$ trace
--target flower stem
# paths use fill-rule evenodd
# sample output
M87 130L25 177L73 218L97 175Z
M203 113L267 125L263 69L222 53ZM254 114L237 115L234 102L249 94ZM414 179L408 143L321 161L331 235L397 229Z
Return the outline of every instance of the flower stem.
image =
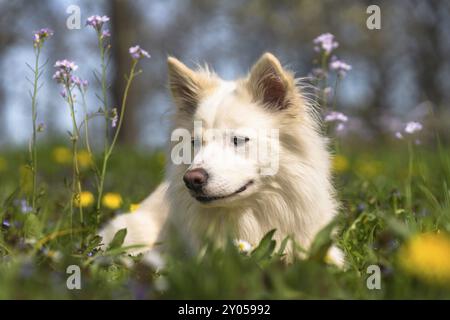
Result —
M80 136L76 120L75 114L73 97L70 85L67 85L68 100L68 104L69 104L72 122L73 127L71 140L72 140L73 169L72 192L72 196L70 208L71 208L71 227L72 229L73 217L73 208L74 200L80 197L82 192L82 187L81 187L79 167L77 154L78 148L78 140ZM80 221L83 226L83 222L84 224L83 209L81 203L78 204L79 209Z
M85 96L85 92L80 87L79 89L82 99L83 109L85 116L83 126L84 124L84 127L85 145L89 155L91 162L92 167L94 171L96 180L98 182L99 171L95 160L95 156L93 152L90 144L89 131L89 117L86 100Z
M109 137L109 112L107 102L107 96L106 73L106 65L105 60L106 52L105 48L103 44L103 39L100 31L97 32L98 42L98 46L100 51L101 67L101 78L102 98L103 108L105 123L105 129L104 146L102 166L101 171L97 172L98 178L98 195L96 209L96 218L97 224L99 221L101 205L101 199L103 194L107 163L108 161L108 156L107 156L109 145L108 147Z
M37 46L35 50L35 57L34 78L32 98L32 129L33 129L31 146L30 151L30 159L32 175L32 207L34 212L38 211L36 208L37 196L37 148L36 144L37 136L37 127L36 123L37 117L37 94L38 90L39 70L39 60L41 49L40 51L40 46Z
M100 178L100 182L98 188L97 211L97 224L99 223L100 215L101 201L104 187L104 183L108 161L111 155L118 138L122 125L125 112L128 95L129 90L133 79L139 73L135 73L135 70L138 60L134 59L133 60L129 75L126 79L127 80L121 104L119 120L111 143L107 149L105 149L104 157L101 172Z
M408 170L408 176L406 188L406 196L407 208L412 211L412 186L413 166L414 157L413 152L413 148L412 141L408 141L408 153L409 157Z

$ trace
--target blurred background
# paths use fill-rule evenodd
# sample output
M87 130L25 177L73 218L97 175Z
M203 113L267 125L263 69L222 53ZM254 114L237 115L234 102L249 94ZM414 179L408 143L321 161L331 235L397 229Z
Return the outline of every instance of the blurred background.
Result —
M111 107L117 106L123 91L124 75L128 70L130 62L127 48L138 43L153 57L140 63L144 73L134 81L120 139L122 143L151 149L163 146L168 136L168 115L172 107L166 86L167 78L166 57L171 54L192 67L197 63L208 63L222 78L231 79L244 75L260 55L266 51L273 52L300 77L307 76L313 67L313 39L324 32L333 32L339 44L336 54L353 67L341 84L338 97L338 108L350 116L347 134L372 141L380 141L381 137L390 137L408 121L432 121L433 128L445 131L444 138L449 137L450 109L450 1L429 0L391 1L270 1L266 0L232 1L186 0L82 1L69 0L14 1L0 0L0 78L0 146L26 146L31 134L30 85L25 78L32 76L24 62L33 63L32 32L43 27L54 29L55 35L44 46L43 53L49 61L42 79L43 86L38 99L38 123L45 123L45 132L38 138L42 141L62 137L70 126L69 114L64 101L59 95L59 87L51 80L55 60L66 58L75 61L79 66L78 75L89 80L88 103L91 111L98 110L99 104L95 94L99 89L93 78L93 70L100 66L95 32L84 26L86 18L95 14L111 16L111 20L106 27L110 29L112 46L109 73ZM367 7L375 3L381 7L381 30L370 30L366 27ZM70 4L80 6L82 26L80 30L70 30L66 28L67 8ZM103 120L91 121L93 131L100 132Z

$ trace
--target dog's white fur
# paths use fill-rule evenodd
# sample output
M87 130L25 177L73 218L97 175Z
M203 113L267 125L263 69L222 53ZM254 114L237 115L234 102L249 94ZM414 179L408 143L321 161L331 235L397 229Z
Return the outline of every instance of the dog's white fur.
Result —
M279 129L279 171L273 176L261 175L261 163L253 160L236 161L231 165L218 160L233 153L233 147L220 146L210 141L203 141L203 148L195 156L191 165L178 165L168 164L166 179L140 206L137 212L120 216L111 221L101 233L106 244L118 229L127 228L125 245L142 244L149 248L166 237L168 230L176 230L195 242L207 235L220 242L230 235L256 245L269 230L276 228L275 238L278 244L287 236L291 236L301 246L308 249L317 232L331 221L338 210L330 177L330 158L325 140L319 132L319 120L315 117L313 108L302 95L301 89L292 73L285 70L272 54L266 53L256 63L247 77L231 82L225 81L206 69L192 70L174 58L168 58L170 88L177 108L173 122L174 126L193 130L193 119L202 121L203 127L221 130L232 128L239 134L239 128ZM183 183L185 171L200 167L206 170L210 177L204 191L208 196L225 196L231 194L250 181L254 181L245 191L226 198L204 203L197 201ZM330 252L331 258L337 263L342 263L342 254L334 247Z

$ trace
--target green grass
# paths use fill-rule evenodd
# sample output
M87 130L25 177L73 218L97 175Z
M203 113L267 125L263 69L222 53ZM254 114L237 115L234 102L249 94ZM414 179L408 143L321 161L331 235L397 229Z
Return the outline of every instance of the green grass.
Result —
M310 258L287 265L281 261L281 254L273 251L273 243L269 235L251 256L240 254L232 244L220 249L205 245L200 256L189 254L179 240L170 255L164 256L165 266L158 271L139 257L132 258L124 254L119 241L116 246L105 251L95 249L99 242L89 225L89 216L94 216L94 207L87 210L88 223L71 234L67 207L70 190L68 182L71 175L70 165L56 164L52 156L55 145L39 147L39 197L40 209L37 214L22 212L20 200L26 198L30 191L29 171L25 168L27 153L23 150L3 150L0 157L0 221L8 222L1 227L0 240L0 298L51 299L185 298L282 299L359 299L450 298L450 285L444 282L430 282L404 271L398 262L398 251L412 235L424 232L439 232L445 234L450 232L450 169L447 149L415 145L412 167L409 167L410 156L404 142L362 149L355 147L341 147L340 152L345 156L335 180L342 206L335 223L339 226L339 233L330 237L330 228L325 229L315 241ZM111 166L106 179L105 191L121 193L124 201L120 210L106 210L101 214L103 223L119 212L126 212L130 204L140 202L162 180L164 160L161 152L148 152L119 148L111 159ZM342 270L324 262L324 254L332 239L347 253L348 269ZM74 263L81 267L82 290L68 290L66 286L66 267ZM366 285L366 268L374 263L381 267L381 290L369 290ZM83 187L95 193L91 173L85 169L82 174Z

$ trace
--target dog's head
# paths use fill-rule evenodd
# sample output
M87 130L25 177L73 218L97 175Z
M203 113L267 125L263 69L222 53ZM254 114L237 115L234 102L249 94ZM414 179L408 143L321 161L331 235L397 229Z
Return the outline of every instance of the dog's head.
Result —
M178 156L188 160L181 164L178 160L179 179L184 181L185 187L196 200L207 206L227 206L249 197L262 187L269 178L277 174L279 158L285 148L297 148L293 142L297 133L296 128L302 118L302 101L295 84L294 76L283 68L277 58L269 53L265 53L255 64L246 78L233 81L225 81L206 69L192 70L173 57L168 57L169 77L169 84L177 109L175 119L175 128L184 128L172 135L172 159Z

